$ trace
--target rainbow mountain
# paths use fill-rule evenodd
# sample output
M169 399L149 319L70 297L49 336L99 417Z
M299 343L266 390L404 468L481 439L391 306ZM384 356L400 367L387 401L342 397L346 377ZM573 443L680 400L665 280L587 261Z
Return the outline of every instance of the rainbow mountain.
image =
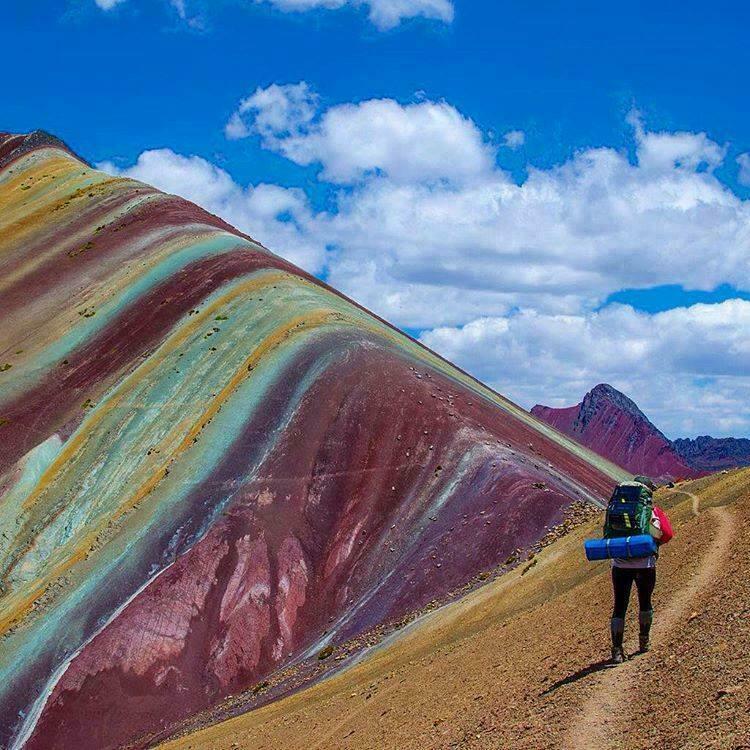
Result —
M183 721L336 644L433 601L538 541L576 499L599 503L623 472L538 420L375 316L199 207L146 185L94 170L53 136L37 131L29 135L0 134L0 737L0 747L28 749L145 747L173 732Z

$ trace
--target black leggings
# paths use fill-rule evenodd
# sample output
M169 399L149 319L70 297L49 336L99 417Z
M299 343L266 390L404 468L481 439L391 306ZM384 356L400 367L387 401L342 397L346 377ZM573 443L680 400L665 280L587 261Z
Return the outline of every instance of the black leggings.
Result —
M640 612L652 610L651 598L656 582L656 568L644 568L636 569L612 567L612 578L614 593L614 605L613 618L624 618L627 610L631 591L632 583L635 582L638 594Z

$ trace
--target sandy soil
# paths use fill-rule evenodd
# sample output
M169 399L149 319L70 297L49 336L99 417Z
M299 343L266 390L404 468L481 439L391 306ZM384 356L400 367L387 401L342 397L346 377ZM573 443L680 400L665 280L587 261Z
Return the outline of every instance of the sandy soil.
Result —
M653 650L614 668L606 666L611 595L608 565L585 563L581 539L598 533L594 524L584 526L544 550L532 562L414 624L396 640L346 672L284 700L169 743L168 748L190 749L319 750L331 749L422 750L457 748L642 750L653 748L738 750L750 746L750 469L702 479L680 486L678 492L660 491L657 502L669 510L677 536L662 552L658 570ZM637 638L636 607L631 605L625 643L633 652Z

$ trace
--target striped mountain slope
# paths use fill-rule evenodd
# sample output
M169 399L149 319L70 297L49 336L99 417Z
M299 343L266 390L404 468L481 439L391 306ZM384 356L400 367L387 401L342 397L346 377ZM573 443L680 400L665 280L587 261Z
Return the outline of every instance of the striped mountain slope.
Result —
M528 414L376 317L199 207L145 185L94 170L56 139L39 132L24 136L0 134L0 679L0 747L101 748L144 745L177 723L322 648L421 606L539 539L575 499L600 500L623 472Z

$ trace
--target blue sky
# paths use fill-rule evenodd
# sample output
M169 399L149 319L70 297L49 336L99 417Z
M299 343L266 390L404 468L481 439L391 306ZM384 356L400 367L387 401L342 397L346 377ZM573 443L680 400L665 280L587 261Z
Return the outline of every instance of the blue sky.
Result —
M422 90L431 99L446 99L486 130L525 129L535 163L543 167L569 157L575 149L598 145L627 147L625 116L634 103L646 112L652 128L706 131L720 143L731 141L738 153L750 150L750 128L745 75L750 66L750 47L747 43L750 6L740 2L577 3L575 8L560 2L520 3L457 0L452 24L414 18L383 34L367 22L364 9L285 14L249 1L192 2L195 13L201 15L207 31L200 34L179 19L167 0L129 0L104 13L90 0L43 0L32 3L9 0L3 16L11 34L4 34L2 55L8 68L24 72L5 81L4 126L21 131L42 125L59 133L95 161L117 154L134 159L143 149L166 146L178 151L231 159L234 175L242 182L257 178L259 167L268 175L290 178L283 165L242 148L228 148L220 128L242 95L270 83L306 80L332 102L388 97L406 101ZM524 161L508 159L508 165L518 167Z
M552 3L488 2L473 0L62 0L31 3L9 0L0 56L6 71L0 129L22 132L42 127L61 137L84 157L198 201L408 330L524 405L572 403L601 379L631 394L671 437L708 433L750 435L750 351L745 342L750 311L750 122L745 72L750 69L749 7L739 3Z

